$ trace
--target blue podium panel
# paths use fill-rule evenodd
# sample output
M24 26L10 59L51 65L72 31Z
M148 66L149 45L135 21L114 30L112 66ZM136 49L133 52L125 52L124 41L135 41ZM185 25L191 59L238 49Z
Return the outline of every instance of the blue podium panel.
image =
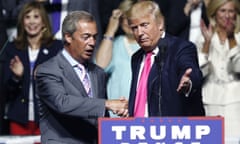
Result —
M224 123L222 117L152 117L150 118L99 118L99 144L105 144L109 143L120 144L224 144Z

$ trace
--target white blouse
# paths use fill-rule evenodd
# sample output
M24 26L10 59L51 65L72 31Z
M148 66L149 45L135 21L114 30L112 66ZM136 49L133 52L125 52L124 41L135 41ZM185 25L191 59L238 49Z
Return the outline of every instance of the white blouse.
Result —
M240 94L238 91L240 88L240 80L237 74L240 74L240 33L235 34L235 38L237 42L237 46L233 48L229 49L229 42L227 39L224 44L221 44L220 40L217 34L218 33L214 33L210 44L209 53L207 54L202 53L202 51L204 40L203 36L196 41L196 45L198 49L199 64L204 76L205 80L203 86L203 102L207 104L226 104L233 103L240 100Z

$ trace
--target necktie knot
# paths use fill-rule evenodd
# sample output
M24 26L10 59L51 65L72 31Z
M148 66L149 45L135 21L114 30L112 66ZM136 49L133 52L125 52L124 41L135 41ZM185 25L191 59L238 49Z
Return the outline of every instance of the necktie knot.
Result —
M146 63L150 64L149 63L151 64L151 60L152 52L148 52L147 54L146 52L146 56L144 64L145 66L145 62Z

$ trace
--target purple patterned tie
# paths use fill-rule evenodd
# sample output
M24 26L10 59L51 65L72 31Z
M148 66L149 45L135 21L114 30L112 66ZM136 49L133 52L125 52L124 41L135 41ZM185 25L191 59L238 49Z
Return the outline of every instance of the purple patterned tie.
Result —
M87 74L87 72L84 66L79 64L78 65L78 66L81 72L80 78L83 84L87 94L88 94L89 97L92 97L91 92L91 86L89 78Z
M148 77L151 67L151 58L152 52L148 52L150 53L147 53L144 63L144 67L143 67L139 82L138 81L138 86L136 95L135 104L134 113L134 117L144 117L145 112L145 108L147 99L147 85Z

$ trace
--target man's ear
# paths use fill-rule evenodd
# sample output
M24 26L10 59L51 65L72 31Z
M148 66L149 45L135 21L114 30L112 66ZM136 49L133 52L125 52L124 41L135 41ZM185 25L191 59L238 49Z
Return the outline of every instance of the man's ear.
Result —
M164 18L162 16L159 21L159 30L162 31L164 30Z
M65 34L64 36L67 43L71 44L72 40L72 36L69 34Z

